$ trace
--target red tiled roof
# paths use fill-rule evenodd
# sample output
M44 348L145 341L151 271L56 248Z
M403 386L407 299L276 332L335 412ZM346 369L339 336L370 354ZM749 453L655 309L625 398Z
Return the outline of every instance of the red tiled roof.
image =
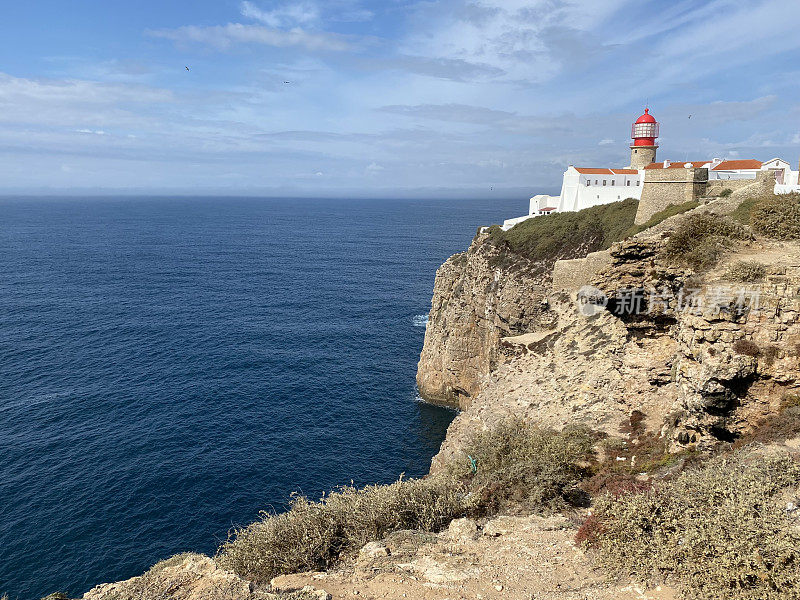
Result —
M575 167L575 170L582 174L610 175L617 174L636 174L638 171L634 169L621 169L599 168L589 168Z
M667 168L671 169L678 168L685 168L686 163L690 164L694 168L700 168L712 161L706 160L704 161L690 161L674 162L670 164ZM646 169L664 169L664 162L658 162L656 163L651 163L644 168Z
M757 170L762 167L762 162L754 159L745 159L741 160L725 160L711 170L735 170L752 169Z
M575 167L576 171L582 174L601 174L608 175L612 174L611 169L605 168L585 168Z
M540 212L549 212L557 209L555 208L557 207L547 207L539 209Z

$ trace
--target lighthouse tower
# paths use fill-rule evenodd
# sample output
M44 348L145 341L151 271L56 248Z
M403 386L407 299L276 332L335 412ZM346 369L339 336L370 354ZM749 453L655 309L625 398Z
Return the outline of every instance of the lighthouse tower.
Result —
M649 110L647 107L643 114L636 120L632 126L631 138L634 140L631 146L631 163L630 168L635 169L642 169L649 164L655 162L657 148L656 139L659 135L659 123L649 114Z

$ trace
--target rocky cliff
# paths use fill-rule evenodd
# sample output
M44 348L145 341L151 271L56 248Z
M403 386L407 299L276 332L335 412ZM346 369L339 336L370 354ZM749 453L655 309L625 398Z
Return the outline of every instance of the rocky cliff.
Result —
M467 251L453 256L444 263L437 272L425 340L418 368L417 381L420 394L427 401L467 408L482 387L482 381L501 364L501 340L505 337L549 329L553 325L555 316L548 308L546 297L551 285L554 265L561 259L584 257L591 252L605 248L632 226L637 206L633 199L610 205L595 207L579 213L565 213L557 220L529 220L505 233L496 226L478 234Z
M537 317L516 319L514 329L506 326L509 317L474 320L470 316L498 306L486 289L504 289L503 273L498 271L487 288L481 282L476 293L461 289L453 295L453 274L463 289L470 274L487 273L478 238L456 268L446 264L437 277L433 312L418 375L422 387L435 380L441 389L457 385L469 393L470 402L453 423L440 453L433 461L434 470L458 453L470 435L511 416L557 428L576 422L621 437L632 414L643 415L647 428L668 441L673 450L688 447L708 448L748 436L761 421L795 399L800 391L800 244L754 236L746 229L733 241L720 239L714 268L695 269L668 255L665 249L681 227L701 215L736 225L726 217L749 197L745 189L726 199L708 199L703 205L583 259L557 262L555 280L545 294L542 275L535 280L539 294L526 311L510 297L503 300L504 313ZM742 281L735 269L744 262L760 271L753 281ZM525 272L520 272L505 293L526 289ZM441 349L460 346L464 356L457 362ZM483 357L467 371L462 368L470 351ZM589 288L600 300L583 298Z
M421 397L433 402L465 408L480 389L481 379L497 367L500 338L538 329L546 325L551 318L543 304L549 281L548 269L521 256L508 253L488 242L488 234L479 234L466 252L452 256L437 271L431 308L417 375L417 383Z

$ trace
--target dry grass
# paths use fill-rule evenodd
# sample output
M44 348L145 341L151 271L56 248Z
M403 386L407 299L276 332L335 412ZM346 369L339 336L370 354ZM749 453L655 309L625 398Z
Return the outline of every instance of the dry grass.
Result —
M759 200L750 210L750 224L755 232L770 238L785 240L800 238L800 194L789 194L785 195L771 195Z
M649 581L670 580L679 585L687 599L773 600L796 599L800 593L800 533L795 529L796 521L778 498L779 492L800 485L800 465L787 455L749 457L744 450L730 456L713 459L701 468L685 472L673 481L660 483L649 490L616 496L606 495L597 502L594 521L586 534L588 539L593 536L600 543L604 565L618 573Z
M757 261L751 261L739 260L730 265L723 276L726 280L736 282L749 283L762 281L766 275L766 265Z
M749 235L744 227L730 218L706 213L699 213L687 217L671 234L662 250L662 255L669 261L675 264L689 267L699 272L711 268L727 250L731 248L736 240L747 239Z
M592 456L595 439L587 429L569 428L561 432L547 431L514 419L498 423L494 429L475 435L467 445L463 462L452 466L453 475L466 483L477 500L471 512L476 515L486 515L509 509L525 512L551 512L572 504L581 504L587 500L585 493L577 489L577 484L587 473L588 462ZM467 456L475 460L475 473Z
M344 487L328 494L316 503L303 496L295 496L288 511L281 514L263 513L260 521L235 531L231 538L221 547L217 556L218 564L256 582L265 583L278 574L324 569L334 564L343 556L358 550L367 542L380 539L391 532L403 529L420 529L426 531L437 531L448 525L451 520L464 514L467 508L464 490L452 479L444 477L402 480L389 485L374 485L363 488Z
M446 473L419 480L401 480L390 485L374 485L360 489L345 487L332 492L316 502L302 496L294 497L288 511L281 514L263 513L260 521L235 531L231 537L219 550L216 560L221 567L232 570L241 576L263 584L278 574L324 569L353 554L368 542L381 539L394 531L411 529L435 532L444 528L455 518L465 515L491 514L503 507L513 506L527 510L550 511L567 505L579 491L575 486L583 473L581 465L592 453L593 439L587 431L574 429L558 432L542 430L510 420L487 432L476 435L470 442L462 460L450 466ZM467 455L475 460L475 470Z

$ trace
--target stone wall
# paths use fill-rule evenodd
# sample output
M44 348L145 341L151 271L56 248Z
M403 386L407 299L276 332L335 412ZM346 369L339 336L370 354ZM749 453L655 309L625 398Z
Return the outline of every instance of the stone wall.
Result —
M585 285L590 285L592 281L599 272L610 265L613 260L608 250L590 253L584 258L568 260L560 260L555 263L553 272L552 291L565 291L572 295Z
M738 180L709 180L707 185L706 194L709 196L718 196L724 189L728 189L735 191L742 189L754 184L757 180L753 179L740 179Z
M646 222L655 214L672 205L676 205L695 200L706 195L706 191L708 179L708 169L702 168L669 168L665 169L646 169L642 193L634 224L642 224Z

